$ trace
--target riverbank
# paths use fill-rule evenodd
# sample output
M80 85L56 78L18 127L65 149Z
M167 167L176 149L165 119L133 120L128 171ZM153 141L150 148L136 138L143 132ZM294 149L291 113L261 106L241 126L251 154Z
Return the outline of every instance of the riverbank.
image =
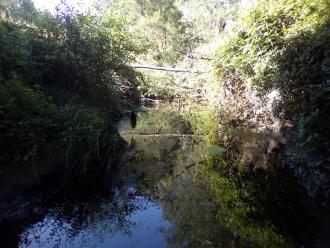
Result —
M309 191L308 184L304 183L293 168L287 166L292 160L287 156L288 142L294 133L290 130L286 130L276 127L276 122L271 125L273 130L265 128L263 121L260 129L253 121L248 122L232 123L224 116L220 118L216 116L217 112L206 106L190 106L188 112L184 116L190 120L192 128L197 131L206 130L208 142L222 148L211 155L200 169L215 194L215 198L219 205L218 215L227 220L227 224L242 244L246 238L254 237L255 247L286 247L295 246L313 247L317 246L326 247L330 243L326 234L329 230L328 219L329 203L327 198L317 196ZM306 239L305 233L312 235Z
M70 11L55 15L37 10L31 2L29 9L24 3L5 2L0 4L0 45L1 49L0 92L0 170L4 175L21 166L33 171L33 178L38 181L39 173L44 170L38 167L44 163L47 171L50 163L55 163L56 172L62 170L63 181L68 182L90 178L112 164L122 142L114 126L124 109L139 103L139 93L137 89L140 74L127 65L135 52L131 49L136 48L131 41L123 23L108 16L99 18L90 13L80 15ZM99 25L104 27L95 32L94 28Z

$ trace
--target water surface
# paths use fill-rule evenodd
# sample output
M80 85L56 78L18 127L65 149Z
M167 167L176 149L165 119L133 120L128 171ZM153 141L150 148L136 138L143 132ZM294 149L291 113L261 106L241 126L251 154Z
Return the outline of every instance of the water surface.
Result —
M327 242L310 232L315 226L313 221L316 217L310 214L303 195L300 190L293 189L294 181L286 172L272 170L258 173L236 176L230 164L236 157L222 147L208 144L201 135L192 135L190 124L179 115L177 110L168 106L164 106L159 109L151 108L143 108L138 113L136 126L132 127L129 117L122 119L118 125L118 131L127 143L127 148L119 164L112 170L108 180L100 185L95 181L95 187L79 188L73 194L37 189L21 190L12 197L5 200L1 207L0 238L4 247L112 247L116 248L163 247L277 247L327 247ZM263 151L268 140L261 135L246 134L239 139L235 138L244 151L241 155L250 158L255 165L260 164L259 168L266 168L268 159ZM237 157L240 153L238 148L233 149Z
M186 184L192 183L191 173L203 158L204 148L200 138L195 138L189 134L189 124L178 115L175 110L165 109L142 109L139 114L137 125L133 130L129 117L125 118L118 124L118 131L127 142L127 150L120 165L112 172L111 179L104 192L88 192L84 197L72 198L66 196L62 198L56 195L55 199L46 200L37 206L32 206L32 212L38 213L28 221L36 223L21 223L22 230L19 230L18 247L126 247L168 247L172 241L174 228L171 215L173 210L171 204L182 192ZM15 202L14 207L18 206L26 199L22 196L22 200ZM29 210L23 209L23 217L30 214ZM157 131L161 128L160 135L153 136ZM169 181L176 184L169 185Z

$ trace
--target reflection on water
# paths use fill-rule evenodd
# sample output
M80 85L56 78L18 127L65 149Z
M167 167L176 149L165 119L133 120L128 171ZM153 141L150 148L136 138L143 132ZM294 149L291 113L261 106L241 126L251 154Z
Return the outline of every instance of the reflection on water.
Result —
M128 247L166 247L165 236L161 233L172 226L168 221L164 220L162 210L152 201L145 197L136 195L133 189L129 189L125 193L119 192L114 196L112 200L104 201L95 205L91 205L87 202L83 207L73 205L69 206L72 208L69 213L63 207L55 208L39 222L27 228L21 236L20 247ZM69 207L65 204L65 208Z
M191 181L191 175L196 171L196 167L203 157L205 152L204 144L190 136L180 136L181 133L189 133L189 125L182 120L175 112L168 109L154 110L142 110L136 123L132 124L132 116L122 120L119 124L118 128L123 137L128 143L128 148L122 163L113 173L110 185L105 186L110 189L100 192L93 190L85 193L81 198L81 191L78 197L66 197L62 199L60 195L48 200L33 208L42 208L44 212L41 217L30 219L21 223L22 229L18 231L19 239L18 247L136 247L169 247L174 238L173 229L173 220L169 215L174 210L164 205L176 200L179 194L184 192L184 185L180 183L175 187L169 187L168 181L184 182ZM154 134L159 127L163 127L159 137L147 136L141 134ZM185 247L185 243L176 243L174 247ZM165 134L176 134L173 136L161 136ZM31 211L26 209L27 214Z
M267 171L255 173L235 173L232 167L233 160L237 164L242 157L262 168L268 158L252 149L261 141L263 147L265 142L258 136L241 137L241 142L236 138L228 137L226 141L231 148L225 150L222 146L207 145L201 136L190 135L190 125L181 118L176 111L166 107L158 109L143 109L138 113L136 126L132 126L130 116L118 123L118 130L128 144L121 163L112 172L110 183L78 193L79 197L56 194L51 197L38 196L32 207L23 207L31 200L31 196L27 195L21 208L12 208L12 215L20 218L5 218L0 215L0 239L4 247L106 247L122 248L131 247L135 248L144 247L193 247L294 247L304 243L306 247L328 247L312 241L308 244L299 239L304 235L309 239L312 225L310 213L304 208L306 199L300 191L293 188L294 182L285 172ZM240 142L239 149L232 145ZM258 154L257 160L253 160L254 154Z

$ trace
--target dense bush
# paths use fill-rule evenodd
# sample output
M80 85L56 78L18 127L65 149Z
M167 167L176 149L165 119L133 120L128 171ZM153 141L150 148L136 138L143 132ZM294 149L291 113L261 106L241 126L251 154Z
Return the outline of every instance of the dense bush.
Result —
M57 144L64 151L68 153L68 157L77 164L82 163L86 164L95 158L102 160L104 156L111 156L110 152L105 151L110 147L114 147L118 141L113 126L114 120L124 106L138 101L138 86L140 75L128 65L134 54L140 51L127 29L124 21L118 18L105 15L96 16L91 14L83 14L75 13L66 5L54 16L49 13L37 12L28 0L16 2L5 1L0 7L1 14L0 25L0 107L1 122L0 126L1 148L0 161L27 160L34 156L46 145Z
M307 0L274 1L262 0L256 3L236 24L232 33L228 34L220 46L217 56L215 68L218 74L226 84L235 85L237 89L244 90L247 85L259 86L260 96L273 88L279 90L281 97L279 106L280 119L291 119L297 127L299 142L305 144L307 153L311 147L319 151L329 152L329 144L326 140L329 135L328 123L329 119L329 86L330 72L329 55L330 47L329 43L330 35L330 6L328 1L322 0L313 1Z
M60 131L59 122L60 118L57 107L54 104L42 91L36 88L34 89L24 85L18 78L15 77L5 82L0 85L0 116L1 120L0 127L1 140L0 138L1 155L0 159L3 161L13 158L16 160L27 159L37 151L36 145L39 144L45 143Z

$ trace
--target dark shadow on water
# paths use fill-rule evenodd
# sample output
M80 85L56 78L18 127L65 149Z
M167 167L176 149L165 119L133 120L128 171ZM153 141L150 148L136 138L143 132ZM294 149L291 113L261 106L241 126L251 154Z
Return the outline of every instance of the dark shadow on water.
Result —
M250 130L242 130L231 128L223 132L226 137L222 142L227 151L220 156L212 157L206 174L211 176L209 180L218 180L219 184L215 189L220 196L219 204L223 203L222 209L229 208L224 218L233 218L237 223L232 227L239 234L241 241L247 233L254 239L258 239L258 232L264 231L268 236L264 236L265 244L259 239L259 246L263 247L272 238L274 247L291 247L290 243L295 247L327 247L330 243L327 233L330 229L328 222L330 216L328 207L324 206L324 202L310 196L304 187L294 175L294 171L283 166L283 147L274 146L277 142L271 134L254 133ZM282 236L285 242L274 243L276 235ZM223 197L228 194L232 197ZM217 214L221 215L220 209Z
M1 206L0 227L0 233L1 247L80 247L84 245L90 247L106 246L125 247L140 247L136 244L143 242L141 248L148 242L155 244L161 243L163 239L161 233L148 240L142 237L150 234L150 228L169 228L171 224L161 218L163 212L151 199L141 194L129 185L113 183L96 182L92 185L72 188L67 188L62 192L57 191L52 193L43 181L43 187L33 187L16 194L12 199Z

